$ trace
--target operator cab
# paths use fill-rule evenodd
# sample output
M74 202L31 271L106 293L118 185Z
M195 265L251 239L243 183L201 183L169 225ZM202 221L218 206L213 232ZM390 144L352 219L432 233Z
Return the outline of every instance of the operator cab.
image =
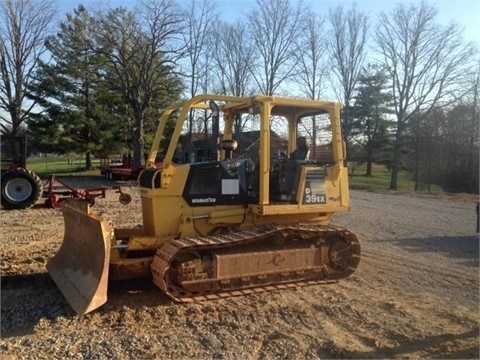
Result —
M182 196L191 207L224 205L275 204L325 204L327 199L325 181L328 168L339 164L343 161L343 151L339 131L332 128L332 116L339 125L340 104L334 103L261 96L245 98L205 95L204 100L201 95L197 103L179 104L166 114L178 116L177 125L171 141L166 150L164 162L166 169L173 159L182 159L183 164L174 166L179 169L184 166L189 167ZM165 170L147 169L139 179L141 187L162 188L166 178ZM193 132L194 125L198 126L199 132ZM157 154L150 154L153 160Z

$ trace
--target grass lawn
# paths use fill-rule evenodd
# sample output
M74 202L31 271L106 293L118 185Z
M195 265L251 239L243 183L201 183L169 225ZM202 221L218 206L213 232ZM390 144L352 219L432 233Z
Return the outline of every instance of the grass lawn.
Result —
M382 189L389 189L391 174L385 166L378 165L374 165L372 169L372 176L368 177L364 175L366 171L366 166L356 166L352 176L352 169L349 167L349 184L352 189L363 189L367 190ZM400 172L397 181L397 190L404 191L414 191L415 183L412 174L405 172ZM420 191L429 191L433 193L439 193L443 192L442 188L432 184L429 190L426 184L420 184Z
M72 164L68 164L68 161L66 157L41 157L32 157L27 159L27 168L37 173L42 178L46 178L52 174L64 176L91 176L100 175L100 159L93 159L92 163L95 170L85 171L85 158L78 158L74 160Z
M78 158L73 161L73 164L69 165L66 157L36 157L27 159L27 167L36 172L42 178L46 178L51 174L66 176L100 176L100 159L94 159L92 161L95 170L85 171L85 158ZM351 189L363 189L367 190L384 189L388 189L390 182L390 173L385 166L373 166L372 173L372 177L368 177L364 176L366 170L366 166L356 166L352 176L352 168L349 168L349 181ZM410 173L400 172L398 179L398 190L405 191L414 191L414 182ZM431 186L430 191L436 193L442 192L441 188L437 186ZM423 185L422 191L428 191L425 185Z

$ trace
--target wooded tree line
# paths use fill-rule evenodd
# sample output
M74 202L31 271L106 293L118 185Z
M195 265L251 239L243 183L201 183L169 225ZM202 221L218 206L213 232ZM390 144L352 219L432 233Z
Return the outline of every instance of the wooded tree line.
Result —
M437 184L450 191L478 192L480 59L478 45L464 41L461 25L453 23L442 25L437 21L437 9L427 2L411 4L398 3L390 13L381 12L377 18L370 17L359 6L310 9L301 1L283 0L256 0L254 7L229 22L222 20L215 0L194 0L188 3L171 0L140 0L135 9L117 8L102 10L90 9L80 6L64 17L58 27L52 27L57 14L53 0L0 0L0 112L2 131L13 133L27 131L33 134L38 150L45 152L81 152L86 154L87 167L92 156L131 150L135 164L141 164L154 132L159 114L172 101L206 92L242 96L261 94L339 100L344 104L342 124L350 161L365 162L370 176L373 162L385 164L391 171L390 189L397 189L398 171L410 171L420 189L424 184ZM245 125L239 117L235 130L240 132ZM316 130L311 134L310 143L315 144L317 140ZM189 124L193 129L195 120L192 112Z

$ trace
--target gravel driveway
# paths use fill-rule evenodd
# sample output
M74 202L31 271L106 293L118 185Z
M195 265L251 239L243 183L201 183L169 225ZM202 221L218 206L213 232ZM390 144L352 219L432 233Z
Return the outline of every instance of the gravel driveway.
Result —
M467 196L437 197L351 191L353 212L335 215L333 223L348 228L357 234L362 244L363 255L358 271L348 279L335 284L306 286L293 289L184 305L174 304L148 280L142 280L112 284L109 289L109 302L101 308L81 318L75 315L46 273L45 264L59 248L63 234L63 220L60 211L40 207L28 210L0 212L2 285L0 357L24 359L137 359L222 358L229 359L408 358L413 359L436 358L479 358L479 240L475 230L475 198ZM118 194L109 191L106 198L97 200L95 211L110 219L115 227L128 227L141 223L140 201L136 188L125 185L133 196L133 203L123 208L117 201Z

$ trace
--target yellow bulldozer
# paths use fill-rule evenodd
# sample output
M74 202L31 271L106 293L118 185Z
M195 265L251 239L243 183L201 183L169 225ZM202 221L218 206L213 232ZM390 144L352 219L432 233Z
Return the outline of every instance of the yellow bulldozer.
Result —
M169 106L162 114L145 170L139 174L138 185L141 198L143 221L142 227L113 229L107 220L95 214L85 201L72 201L62 204L66 233L60 250L46 265L49 273L73 309L80 315L90 312L107 302L108 281L152 276L154 283L174 301L185 302L226 297L295 286L299 284L336 281L352 274L360 262L360 245L355 235L348 231L328 224L334 213L350 211L348 175L343 163L345 158L345 145L342 139L340 119L341 103L295 99L269 96L237 97L204 94ZM186 126L194 113L202 113L205 119L212 119L212 135L203 155L210 153L210 159L193 152L191 124ZM257 139L241 145L242 135L237 124L246 119L257 126ZM163 168L155 167L168 124L173 119L176 124L167 149L162 152ZM283 123L285 132L279 137L274 129ZM306 139L313 131L317 134L309 146Z

